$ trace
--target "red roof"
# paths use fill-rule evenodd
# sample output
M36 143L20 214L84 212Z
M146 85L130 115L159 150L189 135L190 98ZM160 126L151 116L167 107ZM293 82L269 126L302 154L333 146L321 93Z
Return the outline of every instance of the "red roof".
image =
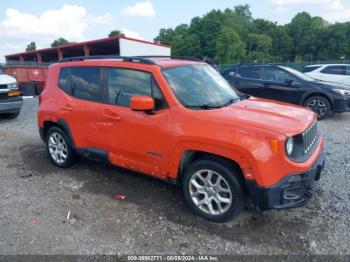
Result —
M112 40L126 39L127 40L139 42L152 45L161 46L168 48L172 48L170 46L152 42L137 39L126 37L121 36L117 36L115 37L111 37L100 39L87 41L83 42L75 43L68 44L55 47L40 49L33 51L23 52L12 54L6 55L5 57L17 56L22 55L30 54L34 54L38 52L42 52L53 51L60 49L65 49L65 48L82 46L86 44L94 44L99 43L108 42Z

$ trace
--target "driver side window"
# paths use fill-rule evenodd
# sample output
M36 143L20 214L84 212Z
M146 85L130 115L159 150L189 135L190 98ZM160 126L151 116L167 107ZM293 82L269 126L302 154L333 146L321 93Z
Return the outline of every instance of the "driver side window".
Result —
M155 101L156 109L161 109L166 108L166 103L164 98L158 86L150 73L136 70L129 69L113 68L109 68L107 71L107 103L126 107L130 107L130 101L131 97L136 96L148 96L153 97Z
M264 67L263 74L263 80L267 81L280 82L284 82L284 83L288 80L292 80L293 82L298 83L299 81L300 80L291 74L277 67Z

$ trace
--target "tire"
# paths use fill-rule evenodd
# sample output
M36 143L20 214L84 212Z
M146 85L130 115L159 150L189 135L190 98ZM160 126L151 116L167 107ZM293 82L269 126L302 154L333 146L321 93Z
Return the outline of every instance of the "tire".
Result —
M11 113L6 114L6 118L9 119L15 119L19 116L20 112L19 110L19 112Z
M327 98L325 98L321 96L312 96L305 101L304 106L310 109L317 114L317 115L318 120L324 119L326 117L330 114L331 110L331 105Z
M244 190L238 176L238 171L228 162L219 158L213 157L207 157L193 162L186 170L182 182L182 190L185 201L192 211L203 218L216 223L221 223L226 222L237 217L241 211L245 203ZM200 201L204 202L207 201L207 204L200 205ZM212 175L211 182L209 182L210 173ZM225 202L217 203L224 198ZM219 176L221 182L218 183ZM204 179L208 179L206 183ZM221 187L218 186L220 183Z
M74 162L75 158L75 154L71 144L69 138L65 132L61 128L57 127L51 127L48 131L45 140L47 153L52 163L57 166L61 168L68 168L72 166Z

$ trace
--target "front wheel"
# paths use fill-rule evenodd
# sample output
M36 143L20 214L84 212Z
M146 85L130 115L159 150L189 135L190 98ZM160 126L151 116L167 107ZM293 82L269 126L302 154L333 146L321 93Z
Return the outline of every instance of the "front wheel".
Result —
M305 107L309 108L317 114L318 120L320 120L328 116L331 110L331 106L329 101L325 98L320 96L314 96L307 99L304 104Z
M215 158L208 158L196 161L189 166L185 172L184 178L182 184L184 198L189 207L198 215L212 222L220 223L228 221L238 216L244 205L244 192L241 184L238 178L238 173L230 164Z

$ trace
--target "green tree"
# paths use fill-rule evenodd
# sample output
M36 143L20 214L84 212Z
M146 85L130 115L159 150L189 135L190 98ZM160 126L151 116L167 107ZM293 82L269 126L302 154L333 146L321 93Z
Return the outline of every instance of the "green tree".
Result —
M266 62L270 61L271 56L272 44L272 38L265 34L257 34L253 33L248 35L248 50L249 50L248 54L248 58L251 60L259 62Z
M162 28L164 29L160 29L160 31L158 35L154 40L156 42L163 43L161 44L171 45L174 37L175 35L175 31L173 29L169 28L170 29L166 29Z
M35 51L36 49L36 43L34 42L32 42L28 44L25 50L26 51Z
M213 58L215 57L216 47L216 41L219 34L221 30L224 18L224 14L219 10L213 10L207 14L202 17L197 17L193 18L189 27L189 34L197 35L200 42L201 54L206 57Z
M308 57L318 57L319 52L323 41L323 35L326 28L327 24L322 18L318 17L311 17L307 12L303 12L297 14L287 26L290 35L293 40L294 47L292 53L295 58L307 56Z
M114 30L110 32L108 36L109 37L115 37L119 36L123 37L126 35L120 30Z
M346 58L350 58L350 22L342 23L330 24L320 17L313 17L309 14L305 12L299 13L286 25L279 25L275 22L263 19L254 19L248 5L239 5L232 8L228 8L223 11L219 10L212 10L203 16L192 18L190 25L182 24L174 28L161 29L155 41L172 46L173 54L178 55L194 56L214 58L220 62L232 60L232 57L228 59L224 58L225 54L233 54L234 46L225 46L224 41L229 38L236 39L236 33L239 37L238 46L243 42L245 46L245 52L251 60L265 62L307 61L326 60L337 60ZM234 58L235 61L242 60L239 58ZM232 40L227 42L231 44Z
M55 42L51 43L51 47L53 47L69 44L73 43L75 42L70 42L67 40L61 37L62 38L59 38L53 41Z
M231 28L227 27L223 27L216 42L216 54L215 59L217 63L224 64L228 64L237 63L241 61L241 60L245 58L245 44L241 39L238 33Z

